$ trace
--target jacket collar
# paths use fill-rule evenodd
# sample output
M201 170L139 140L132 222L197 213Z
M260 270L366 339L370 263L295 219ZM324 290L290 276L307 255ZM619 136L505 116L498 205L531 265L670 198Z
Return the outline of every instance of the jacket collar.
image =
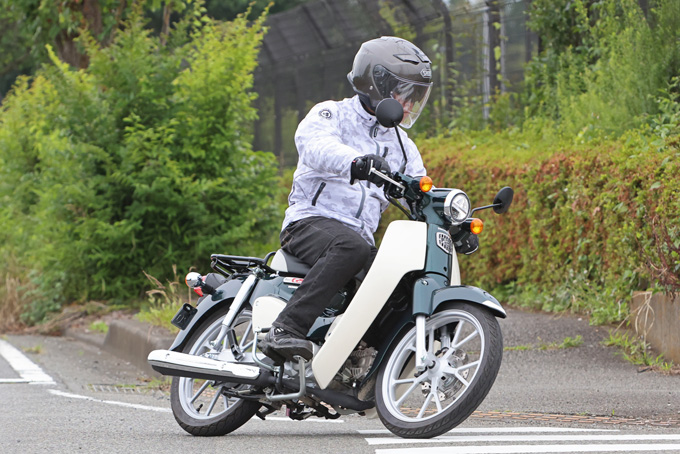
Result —
M368 123L372 125L377 121L376 117L367 112L364 108L360 100L358 95L356 95L351 99L352 106L357 114L362 120L363 122Z

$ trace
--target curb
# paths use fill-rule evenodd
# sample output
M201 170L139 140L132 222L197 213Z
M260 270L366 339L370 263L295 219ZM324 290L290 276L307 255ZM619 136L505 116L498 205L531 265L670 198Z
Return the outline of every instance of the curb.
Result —
M175 337L166 330L131 319L127 320L114 320L109 323L109 328L106 336L89 333L84 333L69 329L65 334L80 341L90 344L100 349L108 352L130 363L150 377L161 377L162 375L152 369L147 362L148 355L151 351L159 349L168 349L172 344Z

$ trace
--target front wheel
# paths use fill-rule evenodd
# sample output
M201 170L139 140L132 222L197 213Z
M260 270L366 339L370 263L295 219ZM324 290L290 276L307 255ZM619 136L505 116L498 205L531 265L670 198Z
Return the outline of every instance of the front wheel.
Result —
M246 389L249 385L239 385L213 381L183 377L173 377L171 389L171 407L176 420L182 428L193 435L202 436L215 436L224 435L235 430L244 424L257 412L261 405L257 402L226 396L224 390ZM188 341L182 352L194 355L204 355L215 351L214 341L218 335L228 308L226 306L202 323ZM239 347L244 354L244 361L250 360L253 339L251 310L242 310L231 325L234 330ZM230 353L230 349L225 338L222 345L220 359L230 361L237 361Z
M376 382L376 408L383 423L392 433L405 438L430 438L445 433L468 418L485 398L494 382L501 364L503 348L502 336L497 319L487 309L467 303L451 303L445 309L430 316L426 322L427 368L421 372L415 370L416 328L412 328L398 341L381 367Z

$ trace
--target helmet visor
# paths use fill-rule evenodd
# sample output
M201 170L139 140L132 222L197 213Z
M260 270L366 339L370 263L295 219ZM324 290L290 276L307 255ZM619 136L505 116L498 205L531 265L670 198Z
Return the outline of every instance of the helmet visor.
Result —
M409 128L414 124L424 108L427 102L432 87L432 83L424 83L411 81L392 76L397 79L397 85L390 91L390 96L400 102L404 110L404 116L400 125L405 128Z

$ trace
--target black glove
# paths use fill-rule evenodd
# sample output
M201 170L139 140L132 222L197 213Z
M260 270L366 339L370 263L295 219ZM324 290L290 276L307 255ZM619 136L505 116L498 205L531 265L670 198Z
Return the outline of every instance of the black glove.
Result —
M380 177L370 172L372 168L383 173L388 173L391 171L389 165L385 159L378 155L372 154L371 154L356 158L352 161L351 168L351 177L350 184L353 184L355 180L366 180L375 184L380 187L386 182Z

